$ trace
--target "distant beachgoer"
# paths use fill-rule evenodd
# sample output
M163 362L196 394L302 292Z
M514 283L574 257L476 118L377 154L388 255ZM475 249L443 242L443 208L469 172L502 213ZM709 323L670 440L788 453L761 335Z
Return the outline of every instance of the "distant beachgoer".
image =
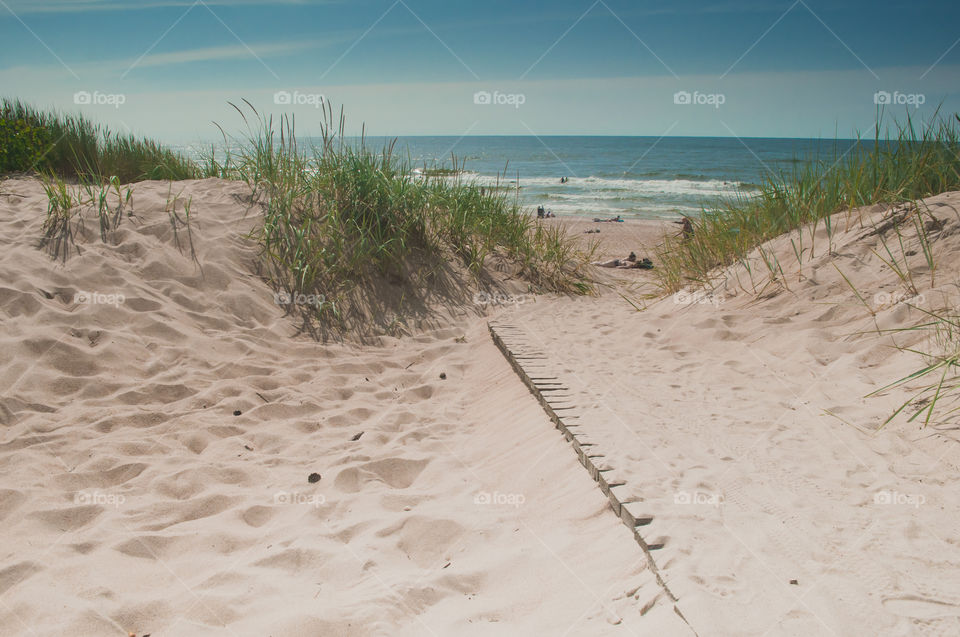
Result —
M694 228L691 220L688 216L683 216L683 220L673 222L682 226L680 235L682 236L684 240L690 240L694 235Z
M593 262L592 264L600 267L620 269L652 269L654 266L649 258L638 259L635 253L631 252L625 259L615 259L604 261Z
M542 205L537 207L537 217L540 218L544 218L545 216L545 210L543 206Z

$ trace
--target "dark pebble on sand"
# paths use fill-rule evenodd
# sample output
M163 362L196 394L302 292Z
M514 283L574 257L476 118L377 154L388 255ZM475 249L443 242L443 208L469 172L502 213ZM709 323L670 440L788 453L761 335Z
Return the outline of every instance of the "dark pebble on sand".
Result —
M235 416L239 416L243 413L239 410L234 410L233 415Z
M798 585L798 580L796 579L791 579L790 582L791 585Z
M351 441L358 441L360 438L364 433L365 432L361 431L353 436L351 439Z
M308 477L308 482L312 484L313 483L319 482L321 479L321 475L318 473L313 472L315 473L311 473Z
M444 373L440 373L439 377L441 380L445 380L446 378L446 374Z

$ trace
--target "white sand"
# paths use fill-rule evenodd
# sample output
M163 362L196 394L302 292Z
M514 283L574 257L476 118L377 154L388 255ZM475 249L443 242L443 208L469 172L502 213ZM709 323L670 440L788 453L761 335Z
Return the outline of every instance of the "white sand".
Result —
M81 254L60 265L35 247L47 202L37 181L20 179L0 183L0 636L13 635L433 635L690 635L646 565L645 556L550 422L490 341L482 318L462 308L458 324L368 346L318 344L298 334L264 283L251 273L256 247L242 235L251 227L240 184L211 180L174 185L193 198L194 238L202 271L176 248L164 209L168 186L154 181L134 186L135 222L124 220L115 245L103 245L90 218ZM789 289L766 284L759 261L753 263L755 289L743 267L733 269L711 304L678 305L669 297L637 313L617 292L650 292L650 272L617 273L632 284L591 298L547 299L491 308L528 332L570 387L580 415L629 494L654 517L644 537L665 542L654 559L698 635L960 635L959 448L956 424L877 426L909 393L900 389L870 400L863 395L920 367L919 357L890 348L891 337L857 332L910 325L923 315L901 303L878 307L876 323L840 276L834 262L868 299L893 299L899 282L873 253L877 237L861 237L882 211L837 220L830 260L823 228L817 232L816 256L799 274L786 237L769 246L783 264ZM928 202L947 225L936 244L940 265L933 290L919 254L909 258L928 307L957 292L960 194ZM611 253L647 240L622 223ZM899 345L923 343L900 335Z
M638 312L613 291L595 302L566 299L520 307L500 320L524 329L526 341L548 355L550 368L569 388L580 427L613 469L607 478L626 482L615 490L654 520L642 533L648 541L665 543L654 558L683 613L700 635L960 635L960 435L955 414L924 429L902 416L880 431L879 426L912 392L901 388L871 399L865 395L924 366L921 357L892 346L931 347L916 333L880 334L876 331L922 323L926 315L898 301L908 295L899 279L873 251L891 260L870 229L887 217L880 206L850 215L836 214L832 246L822 225L816 232L815 257L806 254L801 272L787 236L766 245L786 273L786 287L771 283L758 253L752 259L753 280L742 265L718 278L715 293L688 304L669 296ZM933 285L914 231L905 227L905 248L920 295L910 301L931 310L943 305L945 296L956 308L960 239L960 192L927 199L930 212L947 225L932 234L938 265ZM840 275L842 271L876 312L876 322ZM894 233L885 236L898 260L904 256ZM650 276L636 273L641 292ZM804 250L810 249L810 229L804 229ZM957 406L955 395L940 412Z
M296 333L266 285L250 272L255 247L242 235L253 223L241 201L243 185L213 180L174 184L193 200L194 239L202 271L175 247L165 207L168 185L152 181L134 186L136 221L124 220L115 245L104 245L89 218L81 254L60 265L35 247L47 202L38 181L19 179L0 184L0 521L0 635L257 635L374 635L687 634L648 570L644 555L541 410L491 343L482 320L368 347L318 344ZM493 503L474 502L486 492Z

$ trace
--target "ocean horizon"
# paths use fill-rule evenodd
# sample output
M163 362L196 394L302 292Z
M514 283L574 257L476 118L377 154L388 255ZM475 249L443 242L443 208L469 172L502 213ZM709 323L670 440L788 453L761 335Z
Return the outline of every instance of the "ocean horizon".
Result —
M453 168L454 157L459 171L458 178L485 186L499 186L514 189L522 206L533 212L539 205L559 216L617 217L637 219L674 219L682 215L698 215L727 199L755 191L767 174L791 171L799 164L817 157L832 157L844 154L859 141L850 139L688 137L598 136L435 136L365 137L367 147L380 148L394 141L394 154L420 171ZM210 149L211 143L179 147L182 152L197 158ZM226 149L238 150L221 142L212 144L219 153ZM302 138L308 144L317 142L318 138ZM860 140L861 144L872 145L874 140Z

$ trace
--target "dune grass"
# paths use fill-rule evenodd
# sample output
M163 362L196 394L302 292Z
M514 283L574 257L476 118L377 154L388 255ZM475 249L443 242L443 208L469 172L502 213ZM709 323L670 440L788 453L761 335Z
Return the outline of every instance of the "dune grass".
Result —
M61 178L82 179L90 182L107 183L114 177L123 184L147 179L180 180L205 177L207 172L201 166L151 140L115 133L80 116L41 111L18 100L4 99L0 102L0 174L16 172L31 172L56 175Z
M936 284L938 263L933 241L944 223L926 210L919 199L947 191L960 190L960 114L951 119L934 117L931 123L918 128L909 116L881 136L881 113L871 141L858 140L842 152L838 143L831 152L794 161L789 172L768 173L757 191L743 190L713 210L704 210L692 236L667 236L657 248L657 282L663 294L689 287L710 287L723 277L723 267L740 263L752 279L757 273L768 282L790 287L780 259L764 245L768 240L800 230L790 237L794 256L799 264L813 256L818 229L825 230L828 243L833 240L833 214L881 202L893 205L883 221L868 234L877 238L873 254L899 279L904 291L889 296L902 300L924 314L924 322L878 333L927 333L931 344L920 349L896 346L902 351L919 355L923 362L912 372L869 394L873 396L898 388L912 392L881 426L885 425L902 413L912 411L909 422L921 419L924 425L956 414L960 387L960 316L952 302L937 310L922 309L908 302L919 294L920 285L907 261L908 256L921 253L931 290ZM883 307L874 306L836 265L837 270L872 317Z
M911 387L912 395L897 408L880 426L885 426L904 411L914 410L907 422L913 422L922 416L922 422L924 427L936 420L942 421L960 410L956 405L960 388L960 316L954 308L935 311L916 308L926 316L928 320L908 327L886 331L891 332L924 332L928 337L928 345L922 349L912 348L899 349L919 355L923 361L923 366L909 374L867 395L868 397L880 394L897 387Z
M461 180L462 165L427 167L421 172L395 155L392 143L378 150L344 136L344 116L335 119L329 105L324 111L320 143L305 149L298 145L293 120L264 118L248 103L248 111L237 109L248 127L240 154L217 156L214 148L197 163L176 154L151 141L116 135L81 117L41 112L18 101L0 101L0 172L36 172L43 178L49 204L40 242L55 258L66 260L84 229L84 211L95 212L102 241L114 240L121 220L132 215L130 189L119 184L145 179L179 180L211 176L245 181L252 189L252 200L263 205L263 215L253 233L261 246L261 264L269 280L288 298L308 297L323 300L301 309L332 321L340 317L339 297L365 287L369 298L377 297L374 284L389 281L393 287L426 298L450 272L449 260L459 261L478 281L489 280L490 268L508 265L535 290L584 293L592 289L582 269L590 256L578 253L575 242L558 227L544 226L522 211L517 194L499 186L484 188ZM178 209L179 197L173 197L166 207L178 249L182 233L195 261L189 200Z
M342 308L335 300L375 279L396 281L398 287L425 288L434 284L450 258L460 261L477 279L482 279L493 262L510 262L519 274L539 290L582 293L590 289L581 269L587 257L576 252L573 240L556 227L545 227L523 212L517 200L498 188L485 188L460 180L458 168L418 175L410 163L395 156L393 143L374 150L361 140L345 138L343 112L336 118L329 106L325 109L319 144L304 149L297 142L294 121L285 117L277 124L248 105L237 109L249 129L240 154L219 170L237 174L250 185L254 198L264 204L263 223L256 233L268 279L289 298L307 297L324 299L315 309L328 318L338 316Z
M666 237L657 250L657 274L659 286L665 294L688 286L709 285L717 267L746 261L747 255L759 247L765 266L773 278L783 273L774 256L763 253L761 246L765 241L810 224L810 241L821 224L832 234L831 214L856 207L878 203L901 203L960 188L960 115L951 120L934 118L934 123L918 129L908 115L905 123L894 122L894 131L881 137L880 117L871 144L860 140L843 153L835 146L832 153L793 163L791 172L768 173L758 191L741 191L714 210L705 210L696 224L694 237ZM801 261L805 251L800 234L801 245L794 244L796 257Z
M47 249L54 258L60 258L65 262L72 248L79 254L80 250L75 238L84 232L84 212L93 212L96 216L100 238L104 243L117 241L117 230L124 218L133 217L132 203L133 195L132 188L121 184L118 178L112 177L105 183L86 182L82 177L78 185L70 185L62 178L53 174L46 174L41 177L48 203L47 215L41 230L40 247Z

